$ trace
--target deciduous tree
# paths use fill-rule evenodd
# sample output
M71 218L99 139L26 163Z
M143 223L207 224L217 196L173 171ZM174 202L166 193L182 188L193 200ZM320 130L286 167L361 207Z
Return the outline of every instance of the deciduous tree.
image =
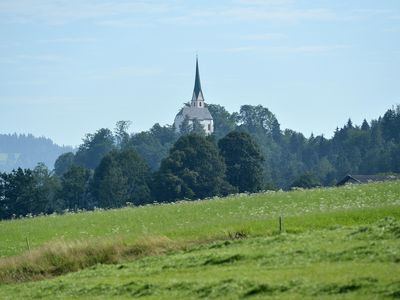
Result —
M157 199L161 201L170 201L178 199L188 199L203 198L216 195L222 195L233 191L232 186L226 181L225 174L225 165L214 143L208 138L195 134L189 134L180 138L174 145L170 152L169 156L162 161L160 169L155 175L153 188Z
M99 206L107 208L116 207L121 207L125 205L129 202L138 205L148 203L150 199L150 190L148 186L148 182L150 178L150 173L149 168L145 161L131 148L126 150L118 151L114 150L105 156L95 171L93 179L92 188L93 194Z
M263 174L262 163L264 159L258 146L248 133L242 132L231 132L218 142L219 149L222 156L224 158L227 169L226 171L228 182L232 185L238 188L239 192L254 192L260 190L263 186Z

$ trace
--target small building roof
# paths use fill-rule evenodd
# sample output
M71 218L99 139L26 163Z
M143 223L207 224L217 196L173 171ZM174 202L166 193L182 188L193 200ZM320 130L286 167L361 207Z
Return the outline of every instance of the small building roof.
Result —
M400 178L399 176L393 175L353 175L347 174L343 179L339 181L336 185L337 186L345 185L347 183L353 183L357 184L373 182L378 182L395 180L399 180Z

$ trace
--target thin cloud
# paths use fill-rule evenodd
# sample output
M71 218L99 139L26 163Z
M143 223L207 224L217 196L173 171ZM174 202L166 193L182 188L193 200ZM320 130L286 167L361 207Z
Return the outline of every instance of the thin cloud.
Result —
M25 86L28 85L33 86L49 84L47 80L39 79L34 79L32 80L23 80L7 81L3 83L6 85L13 85L11 86L17 85L21 85Z
M245 21L254 21L287 22L296 22L304 20L332 20L337 18L337 14L331 10L327 9L294 9L290 8L286 9L276 9L274 10L264 9L257 7L240 7L236 8L229 9L223 12L223 16L227 17Z
M400 28L384 28L382 31L382 32L387 33L398 33L400 32Z
M36 55L28 54L21 54L11 57L6 57L0 58L0 64L19 64L29 62L42 62L51 63L62 62L66 60L66 58L62 56L55 54L34 54Z
M390 15L394 13L395 12L391 9L354 9L349 12L352 14L360 16L369 17L379 15Z
M297 22L309 20L321 21L340 20L351 20L381 16L389 18L399 18L399 12L387 9L366 9L348 10L325 6L321 7L307 7L295 0L238 0L225 3L213 2L209 5L189 5L182 1L158 1L154 0L144 1L131 1L117 0L113 1L79 0L20 0L16 1L4 0L0 2L0 23L25 23L40 22L54 25L81 21L90 22L98 25L125 28L167 23L178 24L188 24L199 25L232 22Z
M295 1L287 0L272 0L260 1L254 0L246 1L234 1L229 5L216 5L215 7L204 9L188 9L185 13L167 17L162 20L170 23L199 25L217 23L242 22L279 22L290 23L308 20L334 20L339 19L338 13L331 9L327 8L300 8L295 5Z
M351 48L351 45L346 45L341 44L337 45L310 45L294 47L288 47L276 48L273 50L282 53L296 53L301 54L299 53L311 54L322 53L331 52L336 50L345 49Z
M237 6L225 11L225 14L243 20L286 21L295 22L303 20L336 20L340 21L365 19L379 17L383 17L391 19L397 19L400 15L398 10L378 8L371 8L353 9L349 10L345 9L336 9L324 7L305 8L299 5L298 1L292 0L236 0Z
M70 22L85 20L94 20L108 17L129 16L135 15L140 16L158 14L166 12L169 6L166 4L154 1L138 1L132 2L124 1L102 2L91 0L86 1L70 0L61 0L57 1L49 0L25 0L11 1L10 0L0 2L0 16L2 16L2 22L14 22L19 23L38 22L42 22L54 24L62 24Z
M274 54L278 55L299 54L313 54L333 52L337 50L343 49L347 49L353 47L350 45L338 44L336 45L309 45L286 47L268 47L258 46L236 47L227 48L220 50L216 50L216 52L235 53L252 52L256 52Z
M14 64L19 62L15 59L9 58L0 58L0 64Z
M259 47L233 47L229 48L226 48L222 50L222 52L231 53L235 53L252 52L259 51L263 48Z
M287 38L287 35L282 33L263 33L261 34L251 34L240 37L243 39L250 40L272 40L276 39Z
M82 79L91 80L117 79L121 78L156 76L162 73L163 71L162 69L156 68L129 67L118 67L111 69L107 70L103 70L99 72L87 74L82 76Z
M232 2L245 5L253 5L272 6L280 6L285 5L292 4L296 1L294 0L236 0Z
M41 40L38 42L51 43L70 44L75 44L90 43L94 43L98 41L98 40L93 38L79 37L65 37L63 38L57 38Z
M19 60L39 61L46 62L60 62L65 60L66 59L62 56L55 54L40 54L36 55L24 54L20 54L22 55L18 55L15 57Z
M21 45L21 43L17 42L11 42L3 43L5 42L1 43L0 44L0 48L4 49L9 48L17 47Z
M103 26L113 27L120 28L139 28L148 27L152 27L155 25L145 22L138 22L131 19L108 19L110 20L106 20L96 21L95 24Z
M50 105L54 104L61 105L59 104L69 105L72 103L78 103L82 100L75 97L57 96L0 96L0 104L25 105Z

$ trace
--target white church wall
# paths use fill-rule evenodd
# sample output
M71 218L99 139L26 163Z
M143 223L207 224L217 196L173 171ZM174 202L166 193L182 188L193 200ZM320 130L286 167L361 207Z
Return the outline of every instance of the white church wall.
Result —
M213 120L199 120L199 122L202 126L206 134L212 134L214 131L214 127ZM175 129L175 131L179 133L180 131L180 127L184 120L184 117L181 115L177 115L174 121ZM192 120L189 120L189 125L192 126L193 122Z

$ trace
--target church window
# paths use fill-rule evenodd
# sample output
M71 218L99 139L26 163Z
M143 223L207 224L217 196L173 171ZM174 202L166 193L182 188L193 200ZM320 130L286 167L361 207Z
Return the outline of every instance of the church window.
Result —
M211 124L208 124L208 130L211 131Z
M200 108L202 105L202 103L200 101L199 104Z

